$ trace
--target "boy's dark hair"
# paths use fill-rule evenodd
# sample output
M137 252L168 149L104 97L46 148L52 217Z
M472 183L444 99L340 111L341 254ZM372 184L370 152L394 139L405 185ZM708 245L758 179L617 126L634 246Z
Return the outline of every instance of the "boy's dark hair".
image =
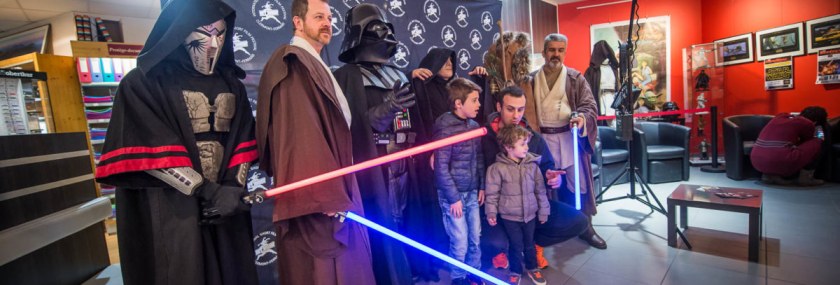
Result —
M301 19L305 19L305 16L308 11L308 4L309 0L293 0L291 8L293 17L296 16L300 17ZM328 2L328 0L321 0L321 2L329 3Z
M501 150L505 153L507 153L506 147L514 147L514 144L520 139L530 140L533 134L525 128L519 125L508 125L501 128L498 133L497 140L500 146L502 146Z
M449 101L451 109L455 110L455 104L456 100L460 100L464 104L467 99L469 94L473 92L473 91L482 92L482 89L478 85L471 81L463 78L455 78L448 83L446 87L449 95Z
M800 116L804 117L812 121L817 125L824 125L827 121L827 116L828 116L827 112L824 108L817 106L809 106L804 109L800 112Z
M497 102L501 105L504 105L504 101L503 100L505 96L508 96L516 98L520 98L524 96L524 91L520 88L516 86L510 86L504 88L497 92L495 97Z

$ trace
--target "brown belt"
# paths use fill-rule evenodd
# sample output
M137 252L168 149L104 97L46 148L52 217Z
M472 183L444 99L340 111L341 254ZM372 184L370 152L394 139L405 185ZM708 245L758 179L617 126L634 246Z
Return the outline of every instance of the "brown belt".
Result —
M567 126L559 127L540 127L540 132L544 134L557 134L566 132L570 131L570 125L565 125Z

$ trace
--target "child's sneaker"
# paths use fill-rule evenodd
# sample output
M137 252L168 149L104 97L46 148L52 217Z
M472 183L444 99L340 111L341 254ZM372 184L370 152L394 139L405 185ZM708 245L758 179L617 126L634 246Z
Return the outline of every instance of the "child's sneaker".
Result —
M492 260L493 267L499 269L505 269L509 268L509 262L507 257L505 253L499 253L499 254L493 257Z
M513 273L512 272L509 276L508 281L511 285L519 285L521 278L521 276L517 274Z
M540 285L544 285L546 284L546 280L539 269L535 269L535 270L528 271L528 275L533 282L535 284Z

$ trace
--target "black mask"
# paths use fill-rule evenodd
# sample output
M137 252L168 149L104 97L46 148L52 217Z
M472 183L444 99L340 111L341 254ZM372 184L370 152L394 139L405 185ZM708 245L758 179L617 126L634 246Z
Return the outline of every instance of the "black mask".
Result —
M397 40L394 35L393 25L388 22L383 11L378 7L372 4L362 3L348 10L346 18L345 35L342 45L339 60L346 63L358 63L362 62L379 63L386 63L393 56L396 51Z

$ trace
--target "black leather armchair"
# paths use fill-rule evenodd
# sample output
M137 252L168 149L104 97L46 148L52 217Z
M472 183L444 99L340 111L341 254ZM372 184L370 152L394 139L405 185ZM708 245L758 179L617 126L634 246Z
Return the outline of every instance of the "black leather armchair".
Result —
M726 176L731 179L737 180L741 180L752 177L760 177L761 174L753 168L749 156L753 146L761 131L769 122L774 117L770 115L737 115L724 118L723 123L723 135L725 151L725 160Z
M643 179L649 183L661 183L679 181L687 181L690 175L689 166L689 154L690 128L680 125L670 123L638 121L635 126L641 133L638 150L634 150L633 159L640 168Z
M601 146L598 164L600 167L602 186L605 186L616 178L625 168L629 158L629 152L627 148L626 142L616 139L616 132L615 128L603 126L598 126L598 136ZM627 175L624 175L616 181L617 184L628 182Z

